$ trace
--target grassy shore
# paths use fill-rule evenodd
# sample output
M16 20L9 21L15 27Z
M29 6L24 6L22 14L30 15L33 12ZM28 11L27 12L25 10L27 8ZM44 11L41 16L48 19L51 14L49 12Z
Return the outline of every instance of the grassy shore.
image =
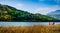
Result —
M60 33L60 24L56 25L40 25L28 26L15 26L5 27L7 26L3 27L5 26L0 26L0 33Z

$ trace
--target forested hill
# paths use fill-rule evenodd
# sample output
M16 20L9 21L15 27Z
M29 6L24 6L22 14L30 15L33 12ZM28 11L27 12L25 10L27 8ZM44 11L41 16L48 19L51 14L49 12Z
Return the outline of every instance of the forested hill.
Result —
M21 10L19 10L13 7L6 5L4 5L0 4L0 21L16 21L29 22L37 22L41 21L39 22L43 21L47 22L48 21L58 21L54 18L43 15L39 14L34 14Z

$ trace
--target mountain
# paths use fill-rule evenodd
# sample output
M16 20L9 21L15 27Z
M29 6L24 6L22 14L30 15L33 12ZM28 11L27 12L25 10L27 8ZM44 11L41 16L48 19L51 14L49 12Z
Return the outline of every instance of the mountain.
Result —
M27 22L38 22L45 21L43 22L52 21L57 21L57 19L43 15L39 14L34 14L21 10L19 10L13 7L6 5L4 5L0 4L0 21L17 21L22 22L20 21Z
M60 10L56 10L56 11L48 13L48 16L50 16L60 20Z

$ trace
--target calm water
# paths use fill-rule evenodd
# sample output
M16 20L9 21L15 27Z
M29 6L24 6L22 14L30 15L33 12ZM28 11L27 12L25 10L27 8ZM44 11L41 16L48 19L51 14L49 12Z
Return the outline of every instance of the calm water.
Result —
M43 25L48 25L48 22L0 22L0 26L32 26L36 24L36 25L39 24L43 24L41 25L45 24ZM60 24L60 22L55 22L55 24Z

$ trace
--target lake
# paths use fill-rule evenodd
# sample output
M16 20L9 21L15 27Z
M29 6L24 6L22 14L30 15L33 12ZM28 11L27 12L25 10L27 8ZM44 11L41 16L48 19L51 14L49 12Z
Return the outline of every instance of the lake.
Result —
M0 22L0 26L31 26L39 24L42 25L48 25L48 22ZM55 22L55 24L60 24L60 22Z

